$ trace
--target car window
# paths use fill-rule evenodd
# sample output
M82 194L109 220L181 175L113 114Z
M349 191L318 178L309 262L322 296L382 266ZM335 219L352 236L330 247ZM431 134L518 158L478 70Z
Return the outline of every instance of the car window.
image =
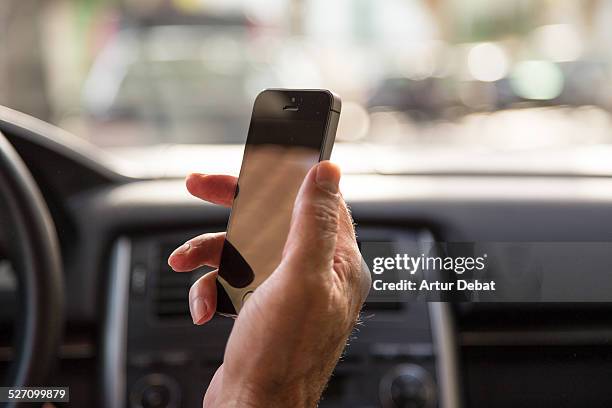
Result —
M610 54L608 43L612 6L609 2L584 0L554 2L513 0L500 1L350 0L259 0L247 2L235 0L177 0L155 1L131 0L54 0L36 9L38 25L28 36L18 22L32 17L0 12L0 19L21 34L19 44L12 43L8 35L1 40L6 58L0 58L0 75L12 80L0 92L0 102L53 123L97 145L136 160L133 148L174 145L241 144L245 139L255 94L267 87L330 88L342 96L343 108L337 140L346 144L382 147L379 170L390 172L522 172L601 173L612 174L608 158L611 137Z

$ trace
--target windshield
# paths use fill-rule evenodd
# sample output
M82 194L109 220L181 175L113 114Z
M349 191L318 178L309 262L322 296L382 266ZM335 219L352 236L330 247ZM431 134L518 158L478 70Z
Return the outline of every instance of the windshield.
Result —
M0 103L57 125L97 145L135 160L146 148L173 145L243 144L245 140L253 101L258 92L267 87L328 88L342 96L343 106L337 138L339 145L362 145L389 150L376 166L384 172L455 171L610 172L608 144L612 141L610 48L612 3L605 1L435 0L206 0L79 0L29 1L41 7L19 7L20 1L12 0L0 9L0 23L14 34L1 37L4 58L0 58ZM32 13L36 13L37 26L31 30Z

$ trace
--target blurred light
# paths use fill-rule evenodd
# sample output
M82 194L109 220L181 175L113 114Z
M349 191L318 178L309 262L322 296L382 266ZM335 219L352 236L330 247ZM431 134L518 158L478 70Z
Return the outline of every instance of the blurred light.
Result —
M338 134L337 140L342 141L356 141L366 137L370 127L370 119L367 111L361 104L350 101L343 103L337 134Z
M533 34L535 44L541 54L546 58L556 62L560 62L573 61L578 59L582 51L582 41L575 27L569 24L556 24L539 27Z
M491 43L482 43L471 48L468 54L467 59L468 68L471 75L479 81L490 82L496 81L504 77L508 71L508 59L504 50L498 45Z
M514 70L511 80L511 84L512 88L517 95L526 99L537 100L549 100L558 97L562 91L564 86L564 80L562 72L556 64L546 61L537 61L533 60L519 63Z

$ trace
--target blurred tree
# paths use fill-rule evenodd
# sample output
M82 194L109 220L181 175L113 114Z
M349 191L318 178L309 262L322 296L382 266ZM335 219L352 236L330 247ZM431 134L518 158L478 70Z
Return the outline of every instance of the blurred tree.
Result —
M452 17L449 21L449 36L456 42L472 42L496 40L507 36L526 35L537 25L540 14L546 7L546 2L534 0L518 0L500 1L478 0L447 0L446 5L448 12Z

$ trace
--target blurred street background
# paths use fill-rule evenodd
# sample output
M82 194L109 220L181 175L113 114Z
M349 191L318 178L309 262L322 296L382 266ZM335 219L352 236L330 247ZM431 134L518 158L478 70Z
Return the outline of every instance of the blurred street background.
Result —
M543 155L588 149L588 156L570 156L575 166L567 171L608 170L612 101L612 2L598 0L238 0L3 0L0 5L0 103L50 122L107 149L180 144L244 143L253 101L259 90L268 87L330 88L341 95L344 103L338 140L349 143L398 146L426 157L434 150L436 159L449 163L462 151L494 154L501 152L530 152L512 166L538 163ZM568 155L563 153L548 161L554 169L567 164ZM394 169L402 166L399 159L388 164ZM494 172L495 162L484 166Z

